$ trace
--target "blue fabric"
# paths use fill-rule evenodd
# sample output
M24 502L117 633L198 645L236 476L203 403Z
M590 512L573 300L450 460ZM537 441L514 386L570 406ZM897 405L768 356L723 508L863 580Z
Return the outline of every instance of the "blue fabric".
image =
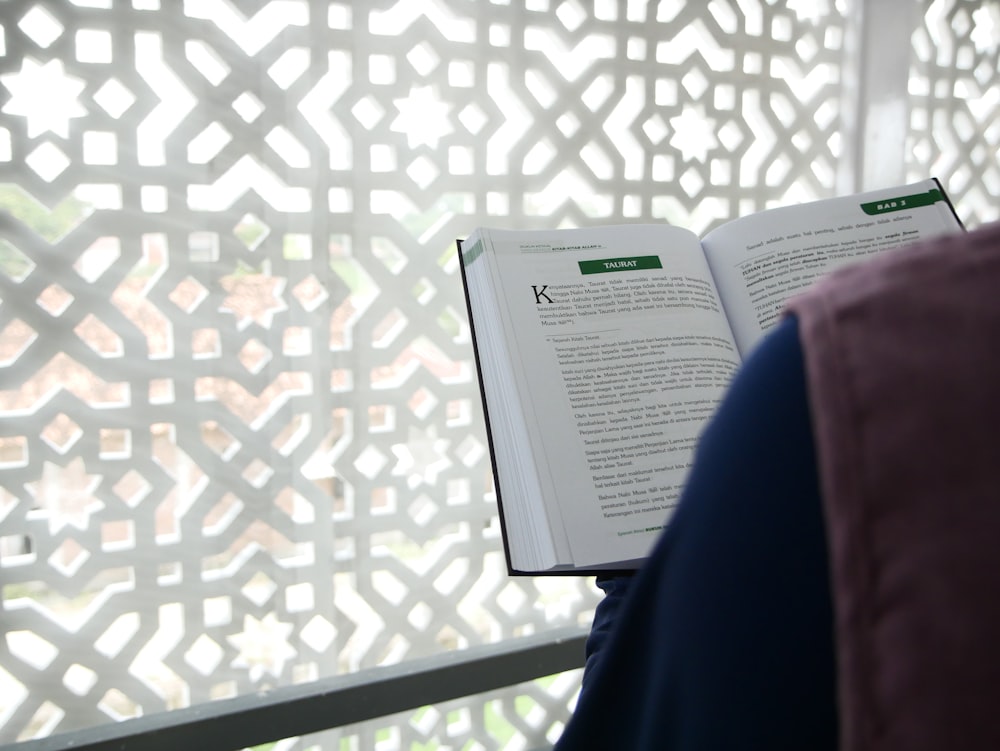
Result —
M596 608L585 648L586 660L582 682L584 689L588 686L595 666L599 662L608 639L619 614L621 606L628 592L632 574L626 575L605 575L596 577L596 585L605 593Z
M669 750L710 749L835 750L837 731L832 613L824 529L800 343L795 318L787 318L747 358L699 444L692 471L677 511L646 564L631 582L623 580L612 585L615 596L603 603L588 660L587 678L574 715L556 747L557 751L588 749Z

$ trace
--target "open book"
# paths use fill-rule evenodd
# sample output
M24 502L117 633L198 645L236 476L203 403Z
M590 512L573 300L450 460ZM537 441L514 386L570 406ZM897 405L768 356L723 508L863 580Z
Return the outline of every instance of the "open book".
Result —
M939 183L934 179L902 187L769 210L723 224L700 239L690 231L667 225L624 225L543 231L479 229L458 245L491 451L504 545L510 574L570 573L585 574L635 568L647 554L678 500L701 428L714 410L743 356L779 318L785 300L831 269L899 245L963 229Z

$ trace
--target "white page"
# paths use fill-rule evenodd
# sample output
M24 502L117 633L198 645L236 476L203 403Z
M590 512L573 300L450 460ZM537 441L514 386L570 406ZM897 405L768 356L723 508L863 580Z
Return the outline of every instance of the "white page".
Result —
M535 454L531 451L531 437L518 409L518 380L510 350L515 343L507 333L510 327L496 324L505 320L500 305L502 293L497 288L499 274L495 254L482 251L489 239L475 234L467 240L463 250L463 269L471 306L480 377L482 381L497 483L501 488L501 511L511 569L518 571L534 571L552 568L558 563L557 545L565 559L568 555L568 544L559 521L553 530L553 514L541 503L524 503L527 498L539 499L544 495L538 483Z
M738 365L738 355L698 242L691 232L667 226L634 225L576 230L528 232L483 231L495 253L504 328L512 344L519 390L524 397L532 453L542 471L542 491L556 499L570 541L557 540L557 549L569 545L575 566L598 566L606 562L644 557L669 515L685 477L696 438ZM610 261L624 269L584 275L579 261ZM662 269L631 268L627 265L635 258L656 259Z
M707 234L702 243L741 352L745 355L767 329L777 322L785 301L831 270L908 242L960 230L961 226L944 198L930 205L913 208L913 197L939 189L936 181L928 180L902 187L769 210L727 223ZM885 206L885 213L867 214L862 208L863 203Z

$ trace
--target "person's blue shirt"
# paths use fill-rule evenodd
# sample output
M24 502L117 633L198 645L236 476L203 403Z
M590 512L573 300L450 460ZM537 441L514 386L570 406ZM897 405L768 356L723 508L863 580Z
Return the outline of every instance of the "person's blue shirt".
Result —
M595 614L583 687L575 712L555 751L586 749L670 750L713 749L820 751L837 747L836 689L831 600L824 527L802 357L795 318L786 318L748 357L699 443L692 470L676 512L647 562L635 577L599 580L607 594Z

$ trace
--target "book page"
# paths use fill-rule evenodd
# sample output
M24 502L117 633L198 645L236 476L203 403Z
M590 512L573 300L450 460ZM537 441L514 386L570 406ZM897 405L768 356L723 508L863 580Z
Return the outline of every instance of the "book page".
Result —
M811 285L817 278L838 267L913 241L962 229L960 224L934 179L897 188L774 209L732 221L713 230L703 240L703 246L740 349L744 355L779 318L786 300Z
M697 436L739 364L735 344L697 239L688 231L666 226L635 225L549 232L489 232L503 311L504 326L512 347L518 386L528 417L530 440L545 495L554 498L567 535L555 542L558 550L578 567L644 557L669 515L686 475Z

